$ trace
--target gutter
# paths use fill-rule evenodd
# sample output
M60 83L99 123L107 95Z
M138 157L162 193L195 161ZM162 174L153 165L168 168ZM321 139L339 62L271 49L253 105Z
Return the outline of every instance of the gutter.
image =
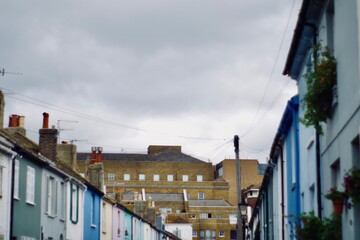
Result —
M17 155L17 153L9 149L4 147L5 146L0 145L0 149L7 153L11 155L10 161L11 171L11 175L10 194L9 198L10 214L9 231L9 235L12 239L13 235L13 216L14 208L13 204L14 186L14 181L15 163L15 159Z

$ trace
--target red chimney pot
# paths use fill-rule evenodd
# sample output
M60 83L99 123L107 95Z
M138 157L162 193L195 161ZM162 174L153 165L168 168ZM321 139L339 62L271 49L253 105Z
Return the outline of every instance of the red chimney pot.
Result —
M47 129L48 128L49 118L49 114L45 112L43 114L43 126L42 127L43 129Z

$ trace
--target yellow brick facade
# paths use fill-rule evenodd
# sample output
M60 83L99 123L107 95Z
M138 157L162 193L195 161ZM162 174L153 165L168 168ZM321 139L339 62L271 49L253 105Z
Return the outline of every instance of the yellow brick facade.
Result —
M181 147L175 146L170 147L166 146L150 146L147 155L103 155L104 177L104 181L107 193L117 195L119 200L130 209L144 217L148 216L150 211L159 214L161 209L171 209L169 216L174 215L179 216L171 218L191 223L196 235L192 238L195 240L200 239L201 232L209 231L215 234L216 239L226 240L230 239L231 231L236 231L236 221L230 222L230 215L236 215L237 211L236 196L236 178L234 161L225 159L222 163L223 171L223 177L215 179L215 168L211 163L192 158L181 153ZM242 161L242 186L248 186L258 182L257 169L257 161L248 161L244 166ZM142 203L142 210L138 210L140 205L136 202L144 199L123 199L124 194L128 194L141 195L144 190L146 196L153 194L157 194L163 196L172 194L177 196L177 200L156 200L153 207L151 204L151 199L146 198L146 202ZM195 204L189 204L189 200L194 202L199 201L200 194L204 200L209 202L217 200L225 204L222 205L199 206ZM80 172L86 173L88 161L84 160L84 156L77 162ZM165 156L161 155L164 150L168 151ZM184 201L186 197L189 197L188 201ZM203 217L208 214L207 218ZM173 176L169 179L169 175ZM186 179L182 178L186 175Z

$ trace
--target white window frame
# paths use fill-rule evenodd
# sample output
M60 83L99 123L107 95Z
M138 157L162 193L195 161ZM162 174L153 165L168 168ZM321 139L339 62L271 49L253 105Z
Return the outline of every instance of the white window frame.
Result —
M146 178L145 174L139 174L139 181L145 181L146 179Z
M110 181L114 181L115 179L115 174L113 173L108 173L108 180Z
M170 174L168 174L167 177L167 181L171 182L174 181L174 175Z
M130 181L131 177L130 174L126 173L124 175L124 181Z
M225 237L225 231L223 230L219 230L219 237Z
M198 235L198 234L197 230L193 230L192 233L192 237L197 237Z
M188 182L189 180L189 176L187 175L182 175L182 181L184 182Z
M203 175L197 175L197 180L198 182L202 182L203 180Z
M199 218L202 219L208 219L209 217L209 213L200 213Z
M160 175L158 174L154 174L153 177L153 181L160 181Z
M19 178L20 164L19 160L16 159L15 161L14 178L14 191L13 195L14 199L19 199Z
M26 184L26 203L33 205L35 205L35 176L36 174L35 169L29 166L27 166Z
M61 220L65 220L66 206L66 187L64 182L61 182L60 185L60 218Z
M57 213L57 197L58 199L57 192L57 183L56 179L52 176L47 176L46 189L46 194L47 192L46 198L46 213L47 213L49 217L55 217Z
M198 199L200 200L204 200L205 198L205 193L203 192L199 192L198 195Z

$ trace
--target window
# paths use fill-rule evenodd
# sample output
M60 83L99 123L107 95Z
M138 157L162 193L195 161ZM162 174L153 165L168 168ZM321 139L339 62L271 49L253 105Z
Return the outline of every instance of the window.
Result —
M225 237L225 231L221 230L219 232L219 237Z
M95 203L95 194L92 194L91 197L91 226L94 227L96 226L95 215L96 217L95 210L96 212Z
M153 177L153 181L159 181L160 179L160 178L159 174L154 174Z
M223 168L222 167L218 169L218 175L219 177L223 175Z
M237 222L237 214L229 214L229 220L230 224L236 224Z
M61 182L60 187L60 219L65 220L65 216L66 202L66 192L65 183L63 182Z
M26 187L26 202L30 204L35 204L35 169L29 166L27 166L27 170Z
M108 180L110 181L114 181L115 179L115 174L111 173L109 173L108 176Z
M196 219L196 214L192 214L191 217L192 219Z
M200 219L206 219L211 218L211 213L200 213Z
M200 200L204 200L205 198L204 197L204 193L203 192L199 192L198 195L198 199Z
M185 194L187 195L187 199L190 200L190 193L188 192Z
M57 182L54 177L50 176L48 176L47 179L47 187L46 189L47 193L47 197L46 202L47 202L46 207L46 213L50 216L55 216L57 213Z
M160 213L172 213L172 209L170 208L159 208Z
M139 174L139 181L145 181L145 174Z
M102 232L106 234L106 223L107 225L106 220L106 216L107 218L106 213L106 205L103 201L102 208Z
M339 188L341 183L340 174L340 161L338 158L331 166L331 181L332 187L336 187Z
M205 239L205 231L204 230L200 230L200 238L201 240Z
M15 160L14 178L14 197L15 199L19 199L19 173L20 165L19 160Z
M192 237L197 237L197 232L198 231L194 230L192 232Z
M203 175L197 175L197 180L198 182L202 182L203 180Z
M189 178L188 179L188 175L182 175L182 181L187 182Z
M78 220L79 202L79 186L76 185L71 182L70 187L70 192L71 190L70 197L70 219L72 223L77 224Z
M167 181L173 181L173 176L174 175L171 174L167 175Z
M124 181L130 181L130 174L124 174Z

